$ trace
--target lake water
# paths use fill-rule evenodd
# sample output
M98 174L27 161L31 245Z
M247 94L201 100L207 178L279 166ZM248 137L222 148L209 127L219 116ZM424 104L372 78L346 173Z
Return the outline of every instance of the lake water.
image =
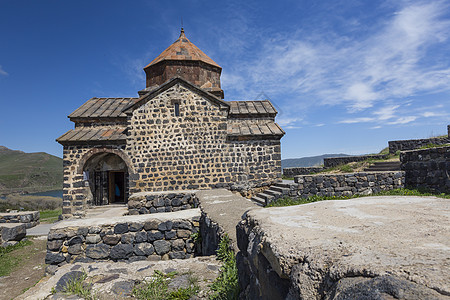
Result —
M48 191L36 193L31 193L27 195L44 196L48 196L62 198L63 196L63 191L61 190L50 190L52 191Z

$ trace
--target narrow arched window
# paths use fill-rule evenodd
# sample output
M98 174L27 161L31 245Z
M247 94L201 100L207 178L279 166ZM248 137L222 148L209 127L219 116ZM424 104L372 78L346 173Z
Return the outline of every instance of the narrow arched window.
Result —
M174 104L175 112L175 116L178 117L180 116L179 103L180 102L175 102Z

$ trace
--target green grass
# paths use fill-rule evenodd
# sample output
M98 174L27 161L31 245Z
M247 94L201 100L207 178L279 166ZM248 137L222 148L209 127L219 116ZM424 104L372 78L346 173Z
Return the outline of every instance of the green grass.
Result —
M138 299L145 300L187 300L191 298L196 295L199 291L198 280L190 274L188 274L189 286L185 288L178 288L177 290L171 291L169 288L169 284L171 280L177 275L177 272L172 272L165 274L161 271L155 270L152 280L144 281L137 285L133 289L133 296Z
M450 144L443 144L437 145L439 144L428 143L428 144L419 148L420 149L426 149L433 148L442 147L446 147L450 146Z
M17 250L25 247L32 244L32 242L28 240L24 240L19 242L15 245L6 247L0 247L0 277L3 276L8 276L16 266L18 266L22 260L22 258L15 255L14 254L15 250Z
M46 210L40 211L40 222L43 223L53 223L57 221L62 212L62 210L60 207L59 209L51 210Z
M343 200L362 197L373 196L433 196L443 198L450 199L450 194L442 193L434 193L426 190L416 189L403 189L397 189L386 191L381 191L375 194L369 195L339 196L341 197L333 196L313 196L305 198L293 199L289 197L285 197L273 202L265 207L280 207L298 205L310 203L327 200Z
M98 299L98 297L94 291L92 289L92 284L87 282L86 283L87 276L87 272L83 271L82 275L74 278L72 278L67 282L65 287L63 288L62 292L67 295L76 295L83 298L83 299L90 300L94 300Z
M238 299L240 291L238 281L238 272L236 264L236 260L234 252L231 249L231 243L229 237L225 234L219 243L219 246L216 252L217 254L217 258L223 262L223 264L220 270L221 272L219 276L213 283L211 286L211 290L215 292L210 296L210 300L231 300Z

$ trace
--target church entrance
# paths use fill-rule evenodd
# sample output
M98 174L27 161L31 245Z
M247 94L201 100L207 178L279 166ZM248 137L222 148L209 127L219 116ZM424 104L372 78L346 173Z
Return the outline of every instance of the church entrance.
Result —
M128 172L126 164L118 155L111 153L99 153L94 155L87 160L83 169L83 173L85 181L89 187L89 190L91 194L88 198L88 205L98 206L112 204L122 204L127 202L128 196Z

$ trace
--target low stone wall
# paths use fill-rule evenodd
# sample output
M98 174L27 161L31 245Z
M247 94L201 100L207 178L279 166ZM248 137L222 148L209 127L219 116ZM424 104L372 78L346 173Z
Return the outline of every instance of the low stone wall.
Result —
M39 211L28 211L26 212L4 213L0 213L0 223L24 223L27 229L35 226L39 224L40 222L40 215Z
M390 141L388 142L389 146L389 153L393 154L397 152L397 151L401 151L412 150L420 148L429 144L441 145L445 144L450 143L450 137L444 137L442 138L436 138L420 139L404 140Z
M369 172L338 174L314 175L301 175L294 178L295 184L289 193L294 193L298 197L304 197L304 198L316 195L323 196L334 196L338 197L343 196L352 196L357 194L366 195L370 195L382 191L390 190L404 187L405 180L403 171L393 171L391 172Z
M146 215L118 217L113 220L99 218L83 220L66 221L52 227L48 235L47 250L45 264L60 265L65 263L82 262L92 262L98 260L127 261L148 260L183 259L194 257L196 247L192 235L199 231L200 209L191 209L183 211L170 213L163 213L155 215Z
M328 158L324 158L324 167L327 168L335 167L336 166L353 162L363 161L369 159L383 159L387 158L387 155L383 155L381 154L379 155L370 155L352 156L338 157Z
M147 214L166 212L174 212L198 207L198 200L195 189L188 191L157 192L142 192L131 195L128 201L128 209L130 215Z
M325 169L322 167L293 167L291 168L285 168L282 170L285 177L293 177L297 175L307 175L309 174L323 171Z
M400 157L402 170L405 172L405 183L407 187L416 188L423 188L442 193L450 193L450 146L446 147L442 147L419 150L407 151L401 153Z

